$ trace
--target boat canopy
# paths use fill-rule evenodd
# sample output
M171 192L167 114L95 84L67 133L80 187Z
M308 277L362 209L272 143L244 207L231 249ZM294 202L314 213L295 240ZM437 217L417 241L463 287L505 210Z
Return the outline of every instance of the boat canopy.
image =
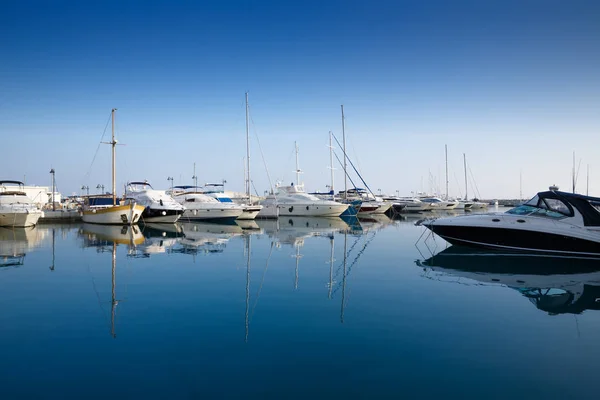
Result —
M131 186L138 185L147 186L151 188L152 190L152 186L146 181L134 181L132 182L128 182L128 184L126 185Z
M537 194L533 198L522 205L506 212L518 213L519 209L525 207L541 209L546 211L546 216L558 218L573 216L574 214L573 209L576 209L582 215L585 226L600 226L600 198L565 192L557 191L544 191Z
M24 183L20 181L8 180L1 180L0 183L0 185L9 184L13 185L24 186Z

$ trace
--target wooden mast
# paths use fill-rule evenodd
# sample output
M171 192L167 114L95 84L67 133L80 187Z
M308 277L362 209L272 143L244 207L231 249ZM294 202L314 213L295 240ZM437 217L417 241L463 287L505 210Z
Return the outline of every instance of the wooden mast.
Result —
M115 114L116 108L111 109L112 129L112 138L111 142L112 148L112 192L113 206L116 206L116 145L117 143L115 139L115 132L114 134L115 126Z

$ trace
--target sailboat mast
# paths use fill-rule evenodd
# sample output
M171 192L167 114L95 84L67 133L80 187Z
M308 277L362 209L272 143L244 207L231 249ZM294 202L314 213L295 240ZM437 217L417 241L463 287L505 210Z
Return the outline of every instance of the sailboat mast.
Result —
M249 114L248 95L248 91L245 94L245 103L246 125L246 142L247 146L246 157L246 193L248 198L250 202L251 185L250 176L250 159L249 136Z
M333 156L332 137L332 133L333 132L329 131L329 139L330 157L331 181L330 186L330 190L332 194L332 198L333 197L335 196L334 183L334 175Z
M344 173L344 199L347 199L347 175L346 170L347 166L346 153L346 147L345 126L344 107L345 106L341 105L342 123L343 145L344 161L343 165Z
M111 109L112 131L112 138L111 142L112 148L112 192L113 206L117 205L116 204L116 149L115 132L114 134L115 128L115 114L116 108Z
M520 189L519 196L520 196L519 200L522 200L523 199L522 190L522 171L520 171L520 182L519 180L520 185Z
M586 187L586 196L589 196L589 163L587 166Z
M468 190L467 173L466 156L464 152L463 154L464 166L465 184L465 200L468 201Z
M448 200L449 193L448 190L449 185L448 174L448 158L447 145L445 145L445 162L446 180L446 199L444 200Z

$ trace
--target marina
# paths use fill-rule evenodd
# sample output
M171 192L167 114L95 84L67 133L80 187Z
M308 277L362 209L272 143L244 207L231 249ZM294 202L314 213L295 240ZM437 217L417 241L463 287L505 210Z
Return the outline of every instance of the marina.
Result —
M2 4L0 88L0 345L0 400L191 399L474 399L600 399L597 373L600 367L600 186L598 175L600 87L600 2L447 1L163 2L48 2L35 0Z

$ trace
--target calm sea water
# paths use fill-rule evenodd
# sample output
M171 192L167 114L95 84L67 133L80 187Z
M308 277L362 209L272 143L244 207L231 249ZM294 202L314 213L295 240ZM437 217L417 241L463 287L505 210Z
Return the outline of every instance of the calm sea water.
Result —
M448 251L432 258L448 245L423 233L425 228L413 226L418 216L393 222L386 217L350 224L338 219L291 218L234 225L194 224L126 228L89 225L42 225L30 230L0 228L0 361L1 399L179 398L431 398L598 398L600 361L599 266L525 258L493 259Z

